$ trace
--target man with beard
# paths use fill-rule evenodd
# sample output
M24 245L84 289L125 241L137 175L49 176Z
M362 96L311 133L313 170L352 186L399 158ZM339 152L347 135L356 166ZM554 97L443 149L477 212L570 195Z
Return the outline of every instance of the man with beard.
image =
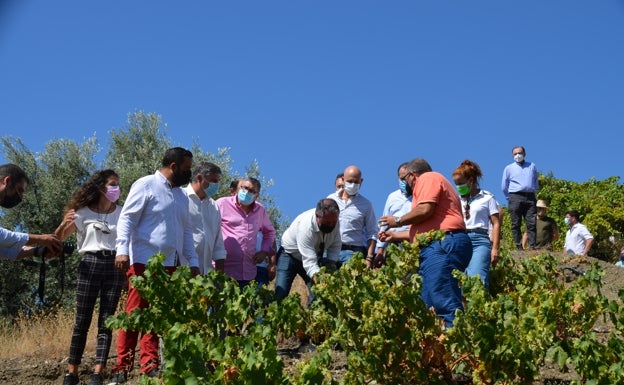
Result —
M141 178L133 183L121 212L117 226L116 255L115 264L118 269L126 273L128 279L134 276L143 276L147 262L154 254L161 253L165 255L164 265L169 273L173 273L180 264L190 265L193 275L199 274L199 263L193 240L193 231L189 213L189 199L180 187L190 182L193 156L191 152L183 148L176 147L167 150L163 158L161 169L152 174ZM127 373L133 369L135 351L139 335L139 331L129 330L120 330L117 341L117 363L113 369L111 384L118 384L127 381ZM160 363L158 351L159 337L153 333L145 333L141 336L140 349L140 373L149 377L158 377ZM150 305L141 297L139 293L129 282L128 295L125 310L129 315L135 308L146 308Z
M341 245L339 218L340 211L337 203L332 199L327 198L319 201L314 209L308 210L297 216L281 238L281 246L277 256L277 276L275 285L276 299L281 300L289 294L294 278L298 275L305 281L309 290L323 262L325 252L327 261L325 264L335 266L340 257Z
M48 252L44 254L48 257L56 256L60 254L62 250L62 242L53 234L31 234L16 232L0 227L0 258L9 259L19 259L31 256L41 256L44 251L44 247ZM0 206L5 209L9 209L14 207L22 201L25 190L29 182L27 175L19 166L12 164L0 165ZM42 247L24 247L28 245L38 245Z

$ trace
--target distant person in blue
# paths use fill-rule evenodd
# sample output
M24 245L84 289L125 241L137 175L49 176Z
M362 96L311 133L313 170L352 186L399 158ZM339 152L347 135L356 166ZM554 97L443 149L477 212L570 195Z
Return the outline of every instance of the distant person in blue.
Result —
M412 194L411 189L408 189L407 182L399 179L399 188L388 195L387 197L382 216L388 215L401 217L411 211L412 199ZM388 242L377 242L377 246L374 264L375 267L382 265L385 259L386 248L389 244ZM398 178L402 173L406 173L407 171L406 167L408 163L404 162L397 169ZM409 225L388 229L391 231L404 231L409 230Z
M537 213L536 202L536 195L538 188L538 172L534 163L525 160L526 152L524 147L520 146L515 146L512 151L514 162L506 166L503 172L501 188L508 202L508 210L510 215L513 239L515 244L518 249L522 250L522 220L524 217L528 239L528 244L530 249L535 249L536 243L536 217Z
M622 247L620 251L620 257L619 261L614 264L619 267L623 267L624 269L624 247Z
M367 267L371 267L374 259L378 229L377 222L372 203L360 193L360 188L363 182L362 173L360 169L355 165L351 165L345 169L343 179L344 183L344 187L341 191L330 194L328 198L335 200L338 204L340 211L340 230L342 245L338 267L350 260L355 252L362 252L366 257L366 261Z

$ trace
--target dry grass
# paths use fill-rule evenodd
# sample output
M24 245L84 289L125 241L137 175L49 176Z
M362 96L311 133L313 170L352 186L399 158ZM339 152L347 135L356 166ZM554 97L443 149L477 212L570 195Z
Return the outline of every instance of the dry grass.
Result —
M33 316L19 316L12 325L1 325L0 330L0 359L8 359L18 357L44 357L48 359L55 358L63 359L67 356L74 322L75 312L61 311ZM97 312L92 322L84 355L95 355L95 334L97 330Z
M12 325L0 324L0 360L4 360L19 357L30 357L63 360L67 358L76 311L60 310L33 316L19 316ZM95 356L95 351L98 313L97 308L94 313L88 336L84 357ZM297 276L290 291L300 294L302 306L306 305L308 297L307 287L301 278ZM117 333L114 332L111 350L111 355L115 354ZM120 300L118 309L122 309L125 304L125 291Z

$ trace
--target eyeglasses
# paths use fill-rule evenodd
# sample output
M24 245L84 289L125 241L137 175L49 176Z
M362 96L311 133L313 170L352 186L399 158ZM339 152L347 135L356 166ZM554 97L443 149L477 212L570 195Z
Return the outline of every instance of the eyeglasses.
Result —
M104 234L111 234L111 231L107 223L103 221L98 221L98 223L94 223L94 225L93 225L96 230L100 231Z
M258 193L257 190L253 189L254 188L249 188L242 186L241 189L244 190L248 191L249 193L256 194Z
M466 203L465 207L464 205L465 217L466 220L470 219L470 207L469 203Z
M400 181L404 181L407 182L406 178L408 178L406 177L412 173L410 172L407 173L402 177L399 178Z

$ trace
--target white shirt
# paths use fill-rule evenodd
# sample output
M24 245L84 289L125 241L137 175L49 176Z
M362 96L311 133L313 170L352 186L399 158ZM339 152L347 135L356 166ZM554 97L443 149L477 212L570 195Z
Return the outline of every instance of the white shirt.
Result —
M569 254L582 255L585 249L586 241L594 238L592 234L588 231L586 226L580 223L577 223L571 227L567 230L566 235L564 247L565 252Z
M409 198L402 193L400 189L397 189L389 194L387 197L382 216L397 216L401 217L411 211L412 197L411 195ZM391 231L402 231L409 230L409 225L399 227L395 228L388 229ZM381 248L385 248L387 246L386 242L377 242L377 249Z
M160 171L156 171L153 175L144 176L133 183L122 210L117 226L116 255L130 255L130 264L139 263L146 264L153 255L160 253L166 255L164 266L176 266L177 261L181 264L187 264L193 267L199 267L198 258L194 246L192 228L188 213L189 199L180 187L172 188L168 181Z
M221 228L221 217L218 206L212 197L205 197L202 201L196 193L190 183L184 190L189 199L189 205L188 210L192 227L194 244L200 263L200 270L202 275L214 269L213 265L213 261L226 259L226 251L224 246Z
M115 250L116 237L117 231L117 224L122 208L117 204L114 212L106 214L100 214L93 211L86 206L81 208L76 211L76 218L74 222L76 229L78 250L81 255L87 252L96 252L102 250Z
M461 201L462 211L467 230L474 229L480 229L489 231L490 227L490 217L493 215L498 214L499 211L497 202L495 199L493 194L485 190L480 190L477 194L468 200L467 197L460 197ZM470 217L466 219L466 207L467 202L470 207Z
M4 228L0 227L0 258L11 259L16 259L18 254L22 251L22 247L28 242L29 238L29 234L25 233L15 232L8 230Z
M340 193L332 193L327 197L334 200L338 203L340 211L339 218L341 239L343 244L354 246L367 246L367 240L376 240L378 231L377 219L374 212L372 204L369 200L360 194L354 196L350 196L348 200L343 200Z
M299 215L295 219L282 235L281 241L281 245L286 253L290 254L295 259L302 261L303 267L307 274L310 278L319 271L317 254L320 250L321 243L324 242L324 248L327 252L327 259L338 262L341 250L340 227L340 223L338 222L332 232L325 234L321 232L316 221L315 209L311 209Z

